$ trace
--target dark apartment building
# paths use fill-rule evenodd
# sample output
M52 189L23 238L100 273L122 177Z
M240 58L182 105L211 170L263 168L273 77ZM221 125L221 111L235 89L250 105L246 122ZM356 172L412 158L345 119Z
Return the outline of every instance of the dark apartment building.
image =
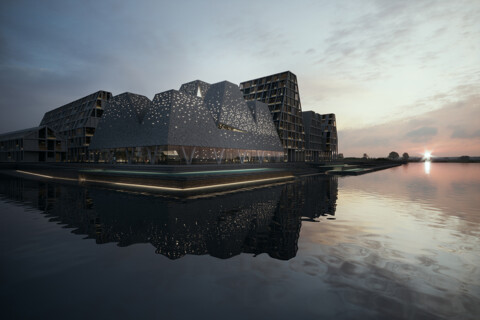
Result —
M44 116L41 122L40 126L47 126L54 130L57 136L64 137L67 151L65 160L69 162L77 162L92 161L93 157L89 152L89 146L99 121L102 115L107 102L112 96L111 92L102 91L98 91L82 98L48 112Z
M267 104L272 115L273 120L284 149L284 161L292 162L301 161L305 161L305 135L302 120L302 112L298 84L296 75L288 71L240 83L240 89L247 101L260 101Z
M3 134L0 135L0 162L52 162L65 161L65 143L63 139L59 139L51 128L45 126L41 126Z
M319 114L312 111L302 112L305 132L305 146L306 150L305 155L305 161L310 162L318 162L329 161L337 159L338 149L338 143L335 114Z

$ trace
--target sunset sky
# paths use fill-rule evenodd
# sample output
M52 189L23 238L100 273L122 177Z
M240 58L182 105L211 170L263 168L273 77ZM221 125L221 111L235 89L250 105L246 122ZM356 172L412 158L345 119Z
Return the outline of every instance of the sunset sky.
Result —
M0 133L37 126L45 112L98 90L109 90L115 95L127 91L153 97L155 93L178 88L183 83L198 79L211 83L227 80L235 83L287 70L297 74L303 110L336 114L339 133L339 151L346 156L387 156L390 151L407 152L412 156L419 155L428 149L438 156L480 155L480 0L434 1L410 0L292 1L71 1L35 1L5 0L0 2Z

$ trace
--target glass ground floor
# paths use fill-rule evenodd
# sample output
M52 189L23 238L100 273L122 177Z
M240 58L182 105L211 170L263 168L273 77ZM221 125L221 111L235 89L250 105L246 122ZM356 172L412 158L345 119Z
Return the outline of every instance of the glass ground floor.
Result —
M241 164L246 163L283 162L283 151L253 150L243 149L221 148L190 146L181 146L170 145L166 146L130 147L96 150L90 150L89 155L89 161L101 163L132 163L155 164L225 164L237 163Z
M305 161L308 162L326 162L333 161L337 159L337 153L333 151L310 150L309 150L305 150Z

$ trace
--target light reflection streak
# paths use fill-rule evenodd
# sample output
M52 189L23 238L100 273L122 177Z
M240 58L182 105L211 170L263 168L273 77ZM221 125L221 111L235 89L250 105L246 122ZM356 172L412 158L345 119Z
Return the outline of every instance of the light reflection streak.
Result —
M39 174L25 171L20 170L16 170L16 172L25 174L30 175L32 175L44 178L52 179L56 179L70 181L78 181L78 179L68 178L61 177L57 177L46 175Z
M431 166L431 161L425 161L424 164L424 168L425 174L429 175L430 174Z

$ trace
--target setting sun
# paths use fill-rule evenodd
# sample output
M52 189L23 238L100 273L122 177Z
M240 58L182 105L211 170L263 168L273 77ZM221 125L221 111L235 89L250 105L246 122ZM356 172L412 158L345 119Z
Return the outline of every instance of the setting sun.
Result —
M432 155L430 151L425 151L423 158L424 160L429 161L431 160Z

